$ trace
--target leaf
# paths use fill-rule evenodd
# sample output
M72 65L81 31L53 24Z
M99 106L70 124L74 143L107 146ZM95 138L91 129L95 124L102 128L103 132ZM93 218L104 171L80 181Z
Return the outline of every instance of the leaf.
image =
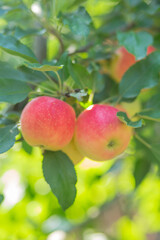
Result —
M4 195L2 194L0 194L0 205L2 203L4 199Z
M18 12L16 11L26 10L27 10L27 9L24 4L20 4L16 7L12 7L4 6L3 8L3 5L0 9L0 16L2 16L6 14L13 13Z
M60 151L53 152L51 151L47 151L44 153L43 168L43 172L45 179L50 186L53 193L54 193L58 200L63 210L65 210L72 205L75 199L76 193L76 189L75 185L77 181L76 172L75 174L74 166L71 161L67 155Z
M145 178L151 167L151 162L149 161L145 158L140 158L142 159L139 159L136 161L134 170L133 174L135 179L136 187L138 187L143 180Z
M137 114L139 117L146 119L160 122L160 109L147 110L146 108L146 111L141 112Z
M15 142L15 138L18 133L18 131L17 126L12 124L13 125L10 125L0 128L0 154L5 152L7 151L13 146Z
M15 104L24 100L28 95L28 94L31 90L31 89L25 82L21 82L17 80L5 79L0 79L0 102L6 102L10 103Z
M147 54L147 47L153 43L153 36L146 32L135 32L129 31L131 32L125 32L117 33L117 37L120 44L121 45L123 46L131 53L136 57L136 60L139 60L145 58Z
M82 101L84 96L87 96L87 92L83 91L85 90L80 90L79 92L71 93L69 93L70 96L75 98L79 101Z
M152 149L151 147L152 152L159 163L160 163L160 142L156 143L155 143L151 145Z
M23 73L13 68L13 66L7 62L4 62L0 61L0 79L7 79L18 80L22 81L27 79L24 79L24 77Z
M74 64L70 61L72 60L70 58L68 61L68 69L70 74L72 78L75 82L74 87L79 88L88 88L92 89L93 81L93 79L86 69L86 68L79 64Z
M26 81L28 80L32 82L38 82L36 83L46 81L46 76L41 72L39 72L35 70L29 68L25 66L20 66L18 69L20 73L21 73L23 78L21 79L24 79Z
M22 147L27 154L28 152L29 156L31 154L33 149L27 142L23 140L22 143Z
M144 59L138 62L129 68L129 69L124 75L119 85L119 90L120 96L127 99L129 98L133 98L137 97L141 90L145 88L150 88L156 86L159 82L160 62L160 51L155 51Z
M90 31L90 25L92 21L91 17L90 16L87 11L86 11L84 7L79 7L77 11L67 14L63 15L63 16L62 20L64 24L68 25L71 31L74 35L78 36L82 36L84 37L89 35Z
M42 71L52 71L56 72L64 67L62 66L64 65L59 66L51 65L43 65L36 63L33 64L28 62L26 63L25 63L27 67L28 67L34 70L40 71L44 72Z
M14 37L13 36L9 36L1 34L0 35L0 48L1 48L8 53L12 55L21 57L31 62L37 62L37 60L34 54L31 49L30 49L25 45L23 44L18 40Z
M152 96L147 103L147 106L146 107L150 109L160 109L160 93L157 94Z
M32 35L42 35L47 31L44 29L29 29L25 30L19 27L17 27L15 28L14 37L19 40L27 36Z
M117 111L117 116L119 119L121 121L126 124L126 125L134 128L138 128L142 127L143 123L143 121L141 119L137 121L134 121L134 122L130 120L125 112L123 112L119 111L118 113Z
M68 52L64 52L60 57L60 58L57 63L57 65L63 65L63 67L59 74L62 81L64 82L69 77L68 66Z

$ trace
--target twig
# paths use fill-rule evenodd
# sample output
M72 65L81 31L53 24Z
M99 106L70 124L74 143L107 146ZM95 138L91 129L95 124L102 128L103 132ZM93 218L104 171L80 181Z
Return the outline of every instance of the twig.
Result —
M88 44L87 45L80 48L71 53L69 53L69 56L71 56L77 53L87 52L87 50L88 50L95 44L92 42Z
M143 139L136 133L134 133L134 135L137 139L138 140L147 147L147 148L152 149L152 146Z

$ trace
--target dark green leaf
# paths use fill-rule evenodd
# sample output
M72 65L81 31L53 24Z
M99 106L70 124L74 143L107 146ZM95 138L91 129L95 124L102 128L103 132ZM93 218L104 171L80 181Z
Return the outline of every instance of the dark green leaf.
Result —
M2 194L0 194L0 205L2 203L4 199L4 195Z
M18 80L22 81L27 79L24 79L24 77L23 73L13 68L10 63L0 61L0 79L9 79Z
M72 13L64 15L63 18L63 23L69 26L70 30L72 31L74 35L79 36L88 36L88 35L90 31L90 25L92 21L92 20L88 13L85 9L84 7L79 7L78 10Z
M92 78L91 74L89 74L85 67L81 66L83 65L77 64L73 64L70 59L68 62L68 69L70 74L72 78L75 82L74 87L79 88L88 88L92 89L93 82L93 78Z
M62 81L64 82L69 77L68 66L68 52L64 52L61 56L58 62L57 63L58 66L63 65L63 67L59 73L60 76Z
M134 121L134 122L130 120L125 112L123 112L119 111L118 113L117 111L117 116L119 119L121 121L127 125L131 127L136 128L142 127L143 123L143 121L141 119L137 121Z
M3 153L7 151L13 146L15 142L15 138L18 133L18 131L17 126L12 124L13 125L10 125L0 128L0 153Z
M137 115L142 118L146 119L160 122L160 109L156 109L152 110L148 110L138 113Z
M132 32L122 32L117 34L118 42L119 40L120 45L124 46L128 51L134 55L135 55L137 61L143 58L147 55L147 47L153 43L153 36L146 32L135 32L135 33L131 31Z
M73 164L67 155L60 151L53 152L49 151L44 152L43 168L43 172L45 179L50 186L53 192L57 198L60 204L64 210L71 206L73 203L75 199L76 193L76 189L75 185L77 181L77 179Z
M31 62L37 62L37 60L34 54L31 49L30 49L25 45L23 44L18 40L14 37L13 36L9 36L1 34L0 35L0 48L2 48L2 49L10 54L21 57Z
M40 71L44 72L42 71L52 71L56 72L64 67L62 66L64 65L59 66L51 65L47 64L49 65L42 65L37 63L33 63L33 64L28 62L26 63L25 63L27 67L28 67L34 70Z
M14 104L15 104L24 100L28 95L28 94L31 90L31 89L25 82L21 82L17 80L5 79L0 79L0 102L8 102Z
M136 187L138 187L143 180L145 178L151 167L151 162L145 159L146 158L143 158L139 159L136 161L134 170L133 174L135 179Z
M33 149L30 145L29 146L27 142L23 140L22 143L22 147L26 153L31 154Z
M152 152L159 163L160 163L160 142L156 143L155 143L151 145L152 149Z
M35 70L28 68L24 66L21 66L18 68L19 72L20 73L21 73L23 78L21 78L25 80L23 81L27 81L28 80L32 82L39 82L46 81L46 76L41 72L39 72ZM19 81L19 78L18 79Z
M119 92L121 97L126 98L133 98L137 97L140 92L143 88L150 88L156 86L159 82L160 62L160 51L156 51L145 58L145 59L138 62L129 68L129 69L124 75L120 83L119 88Z

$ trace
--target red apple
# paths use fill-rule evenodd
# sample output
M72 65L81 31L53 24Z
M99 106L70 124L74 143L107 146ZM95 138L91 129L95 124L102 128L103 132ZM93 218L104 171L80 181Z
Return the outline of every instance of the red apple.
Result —
M75 127L75 113L72 107L65 102L55 98L51 97L44 96L40 97L34 99L27 104L23 110L20 121L21 125L22 134L27 143L33 146L42 146L46 149L55 151L61 149L70 142L73 136Z
M112 159L122 153L127 147L130 141L132 134L132 128L127 126L119 120L116 114L119 110L115 107L104 104L96 104L91 106L80 114L77 120L75 131L75 143L79 151L85 156L97 161L102 161Z
M121 47L117 49L116 53L111 61L110 70L110 74L116 82L120 82L124 74L132 65L136 63L136 60L134 55L128 52L125 48L126 47ZM149 55L151 53L156 50L153 46L149 46L147 49L147 55Z

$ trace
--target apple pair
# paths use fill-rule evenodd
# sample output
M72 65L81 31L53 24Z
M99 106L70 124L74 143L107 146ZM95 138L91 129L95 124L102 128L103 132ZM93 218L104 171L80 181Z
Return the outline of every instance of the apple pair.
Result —
M45 149L53 151L61 150L68 154L75 164L85 156L97 161L102 161L114 158L123 152L128 146L132 133L132 129L120 121L116 115L119 110L117 108L104 104L96 104L91 106L80 114L76 122L76 118L74 110L70 105L63 101L52 97L42 96L44 97L38 97L29 102L24 109L21 116L21 126L22 134L27 143L33 146L41 146ZM80 152L76 163L73 158L77 156L77 152Z

